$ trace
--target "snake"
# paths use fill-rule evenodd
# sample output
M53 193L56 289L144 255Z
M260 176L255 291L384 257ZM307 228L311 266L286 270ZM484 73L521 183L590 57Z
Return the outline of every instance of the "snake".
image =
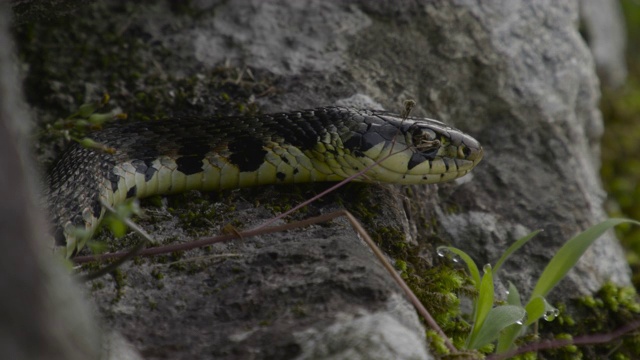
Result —
M483 158L483 148L474 138L437 120L399 115L384 111L336 107L324 107L312 109L252 116L220 117L183 117L152 121L117 121L88 136L112 151L103 151L73 143L64 151L48 173L45 199L51 218L54 249L69 258L81 250L100 223L106 212L105 205L116 206L131 198L142 198L154 195L174 194L190 190L213 191L261 185L338 181L357 175L353 181L410 185L440 183L458 178L470 172ZM86 236L78 236L79 228Z

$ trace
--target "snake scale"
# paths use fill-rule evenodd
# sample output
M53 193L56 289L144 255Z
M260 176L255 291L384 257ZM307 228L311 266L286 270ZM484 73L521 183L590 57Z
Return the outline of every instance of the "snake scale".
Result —
M53 223L56 249L70 256L83 248L84 241L76 236L76 228L84 229L91 235L105 214L102 202L114 206L128 198L177 193L192 189L210 191L258 185L342 180L372 165L357 181L403 184L422 184L443 182L465 175L481 161L483 154L482 147L475 139L436 120L411 117L404 118L387 112L336 107L314 109L247 117L200 118L196 117L140 122L118 122L90 135L92 139L113 149L112 153L87 148L74 144L67 148L49 173L46 199Z

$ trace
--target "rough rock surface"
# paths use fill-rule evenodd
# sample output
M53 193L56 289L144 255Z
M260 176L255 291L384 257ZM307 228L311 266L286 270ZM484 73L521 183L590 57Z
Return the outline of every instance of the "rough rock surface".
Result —
M625 52L626 48L626 31L620 2L613 0L580 0L580 19L599 74L600 79L603 85L614 88L622 86L626 80L627 72Z
M418 105L414 113L446 121L474 135L485 145L486 159L472 175L452 184L408 188L354 185L310 207L299 218L339 208L338 202L353 210L368 208L374 213L365 221L372 233L386 228L401 232L407 245L421 244L428 250L439 244L425 244L426 238L452 243L470 253L478 263L494 262L514 239L540 227L546 231L508 262L503 275L527 293L555 250L572 235L603 218L603 195L598 178L598 143L603 127L597 105L597 82L590 53L574 25L578 12L576 1L428 2L313 1L305 2L244 0L231 2L201 1L184 6L163 2L120 5L100 3L80 9L78 14L47 26L28 22L17 29L26 71L27 96L41 125L108 91L116 104L135 117L141 109L156 109L155 116L189 113L238 112L235 100L228 101L228 92L236 90L268 112L342 103L379 104L388 109L398 109L403 99L414 98ZM88 286L105 322L133 342L146 358L345 358L429 358L421 325L400 294L399 290L343 221L220 245L201 250L141 261L124 266L113 278L95 281ZM318 192L322 185L281 188L275 187L228 192L218 195L189 194L164 200L163 206L147 208L148 218L140 220L159 241L187 241L191 236L216 234L225 223L248 228L295 202ZM592 292L607 278L626 285L630 280L619 246L610 234L595 244L565 282L563 295ZM218 88L207 81L227 70L223 64L245 68ZM45 160L53 150L50 144L38 148ZM424 252L425 261L433 261L433 251ZM125 53L129 61L119 62Z
M28 123L20 122L25 118L24 105L20 90L19 79L15 72L16 64L13 52L14 48L8 25L10 10L8 6L0 3L0 198L0 245L4 249L0 254L0 307L0 358L22 360L41 358L78 360L100 357L100 332L90 308L78 288L74 285L62 266L45 252L40 241L45 227L42 213L37 212L33 176L33 168L29 165L26 142Z

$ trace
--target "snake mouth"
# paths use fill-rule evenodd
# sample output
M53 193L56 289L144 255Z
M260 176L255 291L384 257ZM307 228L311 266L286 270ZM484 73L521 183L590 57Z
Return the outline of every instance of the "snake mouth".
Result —
M470 172L483 158L483 150L477 141L473 140L465 144L460 143L455 145L448 139L442 139L439 144L431 144L437 148L421 149L414 147L408 147L404 144L390 142L372 149L366 153L368 161L360 163L360 166L352 168L351 173L344 173L343 177L354 174L367 165L372 165L376 162L365 174L357 179L358 181L391 183L407 185L420 184L430 184L450 181L463 176ZM344 171L347 166L342 166L340 171ZM355 158L351 158L354 163L355 164ZM361 157L359 161L363 161Z

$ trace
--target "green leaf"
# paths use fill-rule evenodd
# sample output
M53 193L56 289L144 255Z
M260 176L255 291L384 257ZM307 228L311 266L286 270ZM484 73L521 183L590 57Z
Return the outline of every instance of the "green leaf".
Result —
M75 117L86 118L88 117L96 111L98 107L98 104L94 103L85 103L87 104L82 104L79 108L77 112L71 115L70 118Z
M528 326L537 321L544 315L547 307L546 301L542 296L538 296L533 298L529 301L525 307L527 314L527 320L525 324Z
M509 326L522 321L526 314L525 309L519 306L509 305L504 305L493 308L487 315L486 319L473 340L468 346L468 348L477 349L497 339L501 331Z
M471 344L476 343L476 339L483 326L483 325L488 314L491 310L493 306L494 296L493 274L491 270L491 265L488 264L483 267L484 274L480 283L478 299L476 303L474 317L474 322L472 330L467 340L467 348L469 348Z
M538 296L530 301L529 302L524 309L526 314L526 321L524 318L524 325L515 323L505 328L503 332L499 335L495 353L500 353L510 350L513 346L515 339L526 331L527 327L541 318L550 321L557 316L558 310L553 307L542 297Z
M514 284L509 281L509 286L507 298L507 302L509 305L522 306L521 302L521 298L518 290L515 286Z
M116 238L120 238L125 235L127 231L127 227L125 223L121 220L117 218L111 216L108 220L108 224L109 228Z
M528 318L526 324L524 324L528 326L542 318L547 321L551 321L555 319L559 313L558 309L557 309L548 303L545 298L539 296L529 301L530 302L524 307L527 311Z
M527 327L517 323L514 323L507 327L499 334L498 341L496 348L496 353L504 352L510 350L513 346L516 338L522 334Z
M531 300L538 296L546 296L576 263L590 245L606 231L615 226L624 223L630 223L640 225L640 222L628 219L612 218L593 226L569 240L562 246L551 260L541 275L531 295Z
M515 242L505 251L496 264L493 271L495 275L499 270L505 261L509 258L511 254L517 250L525 244L532 238L538 234L542 230L537 230L519 239Z
M443 254L446 252L450 252L456 255L463 260L469 270L470 275L473 281L475 286L478 291L480 290L480 275L479 270L477 266L470 256L463 251L454 247L445 246L441 246L437 248L437 254Z
M115 116L115 114L111 112L107 113L96 113L89 116L87 120L90 124L95 125L97 126L102 125L106 122L113 119Z

